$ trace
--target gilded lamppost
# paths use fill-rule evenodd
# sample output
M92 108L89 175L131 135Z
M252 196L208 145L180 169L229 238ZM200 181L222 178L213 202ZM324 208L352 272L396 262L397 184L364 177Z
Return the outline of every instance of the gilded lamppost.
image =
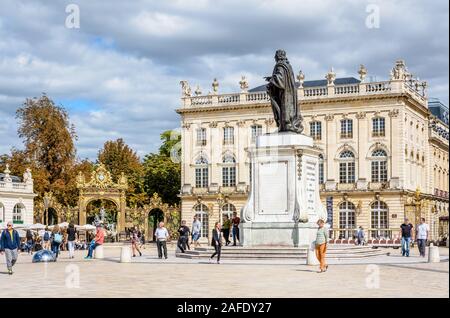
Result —
M44 223L45 225L49 225L48 222L48 209L49 209L52 198L52 192L46 192L44 195L43 199L44 207Z

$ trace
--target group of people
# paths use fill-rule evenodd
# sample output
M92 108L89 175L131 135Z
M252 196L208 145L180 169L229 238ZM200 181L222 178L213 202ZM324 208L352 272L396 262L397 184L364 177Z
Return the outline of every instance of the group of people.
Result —
M233 246L236 246L239 239L239 230L240 218L238 217L236 212L234 212L231 221L228 215L223 215L222 225L218 222L216 222L213 231L212 229L211 244L215 249L215 251L211 257L211 261L217 255L217 263L220 263L220 258L222 243L222 239L225 240L225 245L227 246L231 244L230 237L230 229L233 240ZM186 220L182 220L178 230L179 236L177 246L183 254L186 250L190 250L189 238L191 233L192 242L195 247L200 247L200 241L202 228L202 224L197 215L194 218L192 225L192 232L186 224Z
M421 257L425 257L426 245L429 238L429 226L425 222L425 218L421 218L419 223L414 232L414 227L408 218L405 218L404 223L400 226L401 244L401 250L402 256L409 257L410 255L410 247L413 241L417 242L419 253Z

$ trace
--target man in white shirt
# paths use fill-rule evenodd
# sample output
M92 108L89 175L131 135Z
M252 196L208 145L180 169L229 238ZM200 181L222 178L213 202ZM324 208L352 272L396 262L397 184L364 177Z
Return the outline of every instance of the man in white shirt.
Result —
M416 237L420 254L420 256L425 257L425 251L426 243L428 239L429 235L429 228L428 224L425 223L425 218L420 218L420 223L417 227L416 232Z
M197 214L194 218L194 220L192 226L192 240L194 244L194 247L200 247L199 238L200 240L202 224L199 220Z
M158 227L155 232L155 236L157 241L158 255L159 259L162 259L163 252L164 250L164 256L166 260L167 258L167 249L166 242L169 237L169 234L167 230L164 226L164 222L160 222Z

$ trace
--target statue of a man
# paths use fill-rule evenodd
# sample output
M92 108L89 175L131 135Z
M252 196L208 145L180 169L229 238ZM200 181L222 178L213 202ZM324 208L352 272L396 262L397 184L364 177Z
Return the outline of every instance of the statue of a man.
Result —
M296 88L294 73L284 50L277 50L275 56L276 65L274 67L272 76L264 78L269 82L267 85L267 92L271 99L272 108L279 132L290 132L299 133L303 132L302 117L299 112L298 108L297 87Z

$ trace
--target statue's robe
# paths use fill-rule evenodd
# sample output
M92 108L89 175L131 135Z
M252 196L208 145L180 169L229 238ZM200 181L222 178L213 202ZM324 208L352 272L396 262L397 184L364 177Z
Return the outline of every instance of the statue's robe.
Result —
M275 120L279 129L279 132L290 131L300 133L302 129L301 118L298 113L297 90L293 71L291 65L285 61L278 61L274 68L272 76L267 87L268 94L271 98L271 103L274 114Z

